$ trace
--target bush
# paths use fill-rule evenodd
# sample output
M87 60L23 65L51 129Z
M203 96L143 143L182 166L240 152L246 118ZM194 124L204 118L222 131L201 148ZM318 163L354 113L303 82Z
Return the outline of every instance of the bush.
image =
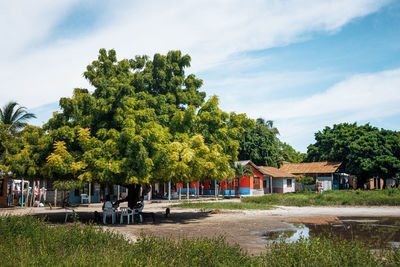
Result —
M300 182L305 185L310 185L315 184L314 179L313 177L304 177Z

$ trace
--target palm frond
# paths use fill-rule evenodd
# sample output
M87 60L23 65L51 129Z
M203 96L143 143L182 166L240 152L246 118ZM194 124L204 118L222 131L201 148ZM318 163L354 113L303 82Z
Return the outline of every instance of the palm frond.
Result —
M32 118L36 118L36 117L33 113L29 113L26 111L26 107L21 106L16 102L11 101L7 104L1 109L0 110L0 121L7 125L10 132L10 133L15 134L19 131L18 130L26 126L27 125L26 121ZM20 106L19 107L15 110L16 106Z

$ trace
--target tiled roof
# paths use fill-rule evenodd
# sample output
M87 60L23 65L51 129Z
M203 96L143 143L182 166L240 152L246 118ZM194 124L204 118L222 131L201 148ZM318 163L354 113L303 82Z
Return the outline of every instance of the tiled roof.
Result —
M257 168L263 175L267 175L271 176L275 178L288 178L295 177L294 175L285 171L272 167L261 166L257 166Z
M340 162L311 162L309 163L287 163L283 164L280 168L280 170L295 174L316 173L335 173L342 163Z

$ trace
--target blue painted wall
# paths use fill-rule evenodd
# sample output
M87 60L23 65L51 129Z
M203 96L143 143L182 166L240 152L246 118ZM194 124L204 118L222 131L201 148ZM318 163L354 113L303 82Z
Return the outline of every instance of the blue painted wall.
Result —
M240 188L239 189L239 195L250 195L250 187L242 187Z

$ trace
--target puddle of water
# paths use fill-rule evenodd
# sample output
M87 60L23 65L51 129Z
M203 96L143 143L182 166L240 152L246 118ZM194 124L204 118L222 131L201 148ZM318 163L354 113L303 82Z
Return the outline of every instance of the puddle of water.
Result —
M336 237L340 239L353 240L359 240L369 245L374 248L380 248L389 246L400 247L400 218L392 217L368 218L353 218L345 217L326 225L322 225L306 223L287 223L290 228L282 229L278 229L270 231L264 231L254 232L254 234L262 236L262 243L270 243L282 240L283 242L292 243L297 241L301 238L305 238L321 236L330 237Z

